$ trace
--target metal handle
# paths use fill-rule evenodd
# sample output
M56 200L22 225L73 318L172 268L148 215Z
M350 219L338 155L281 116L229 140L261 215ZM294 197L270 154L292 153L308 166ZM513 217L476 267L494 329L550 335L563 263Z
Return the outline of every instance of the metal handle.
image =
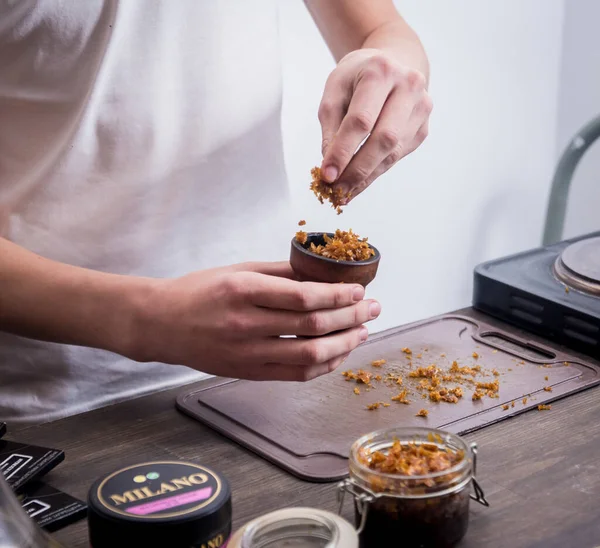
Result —
M562 238L569 191L575 170L585 152L600 136L600 116L597 116L579 130L571 140L564 151L558 163L552 182L545 223L543 241L544 246L559 242Z
M338 483L338 491L337 493L339 506L338 513L340 516L342 513L345 495L346 492L352 494L356 505L357 511L361 518L359 526L357 529L357 534L361 534L364 529L370 504L375 498L375 497L356 485L352 480L348 479Z
M483 505L489 508L489 504L485 497L485 494L482 488L476 480L477 462L478 449L477 444L474 442L470 444L470 448L473 456L472 477L472 482L474 490L474 494L470 494L470 498Z

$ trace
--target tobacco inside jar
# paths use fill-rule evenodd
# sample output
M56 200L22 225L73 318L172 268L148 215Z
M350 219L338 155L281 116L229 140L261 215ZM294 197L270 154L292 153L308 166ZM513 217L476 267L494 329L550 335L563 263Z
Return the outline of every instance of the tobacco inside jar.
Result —
M474 477L475 469L476 445L469 446L456 435L438 430L423 428L398 428L373 433L356 440L350 452L350 478L340 486L341 492L350 491L354 496L356 524L360 532L360 548L382 545L409 548L449 548L455 546L466 534L468 527L470 497L487 506L484 496ZM472 483L478 496L471 496Z

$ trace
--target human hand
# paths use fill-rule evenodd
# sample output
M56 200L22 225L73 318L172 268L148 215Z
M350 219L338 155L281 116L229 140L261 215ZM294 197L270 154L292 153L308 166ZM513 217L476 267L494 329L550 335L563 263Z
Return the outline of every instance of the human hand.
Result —
M364 289L361 285L316 283L295 281L288 262L280 263L250 263L193 273L180 278L152 281L148 303L151 308L144 313L136 329L133 359L185 365L207 373L226 377L259 380L306 381L332 371L339 366L350 352L367 339L368 333L363 324L379 316L380 306L375 300L364 300ZM295 334L298 338L281 337Z
M432 102L428 94L424 75L417 71L403 66L383 51L375 49L362 49L351 52L343 58L328 78L319 110L319 118L322 128L322 145L323 159L321 167L321 177L326 182L335 184L337 195L344 197L339 205L345 205L402 158L414 151L424 140L428 133L428 122L432 107ZM365 142L357 152L359 146L366 138Z

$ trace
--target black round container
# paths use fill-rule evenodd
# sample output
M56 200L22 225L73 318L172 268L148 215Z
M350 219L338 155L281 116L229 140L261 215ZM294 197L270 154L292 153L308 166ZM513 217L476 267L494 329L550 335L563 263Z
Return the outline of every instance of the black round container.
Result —
M139 464L118 470L96 481L90 489L88 497L88 517L90 544L92 548L144 546L152 547L191 548L210 546L216 548L226 545L231 533L231 492L227 480L214 471L194 463L173 461L159 461Z

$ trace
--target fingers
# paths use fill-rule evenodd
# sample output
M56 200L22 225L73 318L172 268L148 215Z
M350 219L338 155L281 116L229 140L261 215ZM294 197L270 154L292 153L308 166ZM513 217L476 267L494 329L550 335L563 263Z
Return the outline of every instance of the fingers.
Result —
M348 354L335 358L325 363L314 366L275 364L266 364L258 368L246 370L243 377L250 380L300 382L306 382L334 371L344 362Z
M235 281L230 289L246 297L253 305L279 310L308 311L346 307L360 301L364 298L364 288L357 284L332 284L309 282L301 282L273 276L266 276L254 273L241 273Z
M424 106L415 106L410 110L408 105L398 92L394 92L384 107L381 116L369 138L356 154L336 184L341 195L349 196L353 199L366 189L371 183L387 171L401 159L407 156L419 147L428 135L428 111L430 103Z
M318 118L320 122L322 131L322 154L325 155L338 130L346 112L350 101L350 95L345 86L336 78L329 78L326 83L323 97L318 110Z
M239 265L240 267L239 271L248 271L255 272L270 276L273 276L295 280L295 274L288 260L279 262L252 262Z
M367 327L361 326L327 336L309 339L277 338L253 340L245 346L245 353L248 357L248 363L260 363L296 365L314 367L320 366L350 353L363 342L367 340L368 332Z
M332 183L343 173L359 146L374 128L379 114L382 109L391 90L391 85L381 78L377 71L367 67L362 74L358 77L347 112L343 115L344 101L348 86L342 87L342 83L337 80L333 80L330 86L326 86L319 113L321 118L327 121L327 129L323 131L327 144L321 171L323 180ZM337 132L331 130L336 124L340 125ZM339 124L340 112L343 117Z
M409 121L412 114L413 106L402 93L396 90L389 96L369 137L360 149L353 157L338 181L339 187L345 190L344 197L349 190L354 195L352 190L370 176L386 158L392 155L402 156L405 144L412 141L418 127L411 127Z
M364 300L352 305L340 308L299 312L261 308L245 311L246 317L245 329L239 329L244 326L234 326L232 330L248 335L261 336L280 336L291 335L315 337L360 326L377 318L382 310L380 304L374 300Z

